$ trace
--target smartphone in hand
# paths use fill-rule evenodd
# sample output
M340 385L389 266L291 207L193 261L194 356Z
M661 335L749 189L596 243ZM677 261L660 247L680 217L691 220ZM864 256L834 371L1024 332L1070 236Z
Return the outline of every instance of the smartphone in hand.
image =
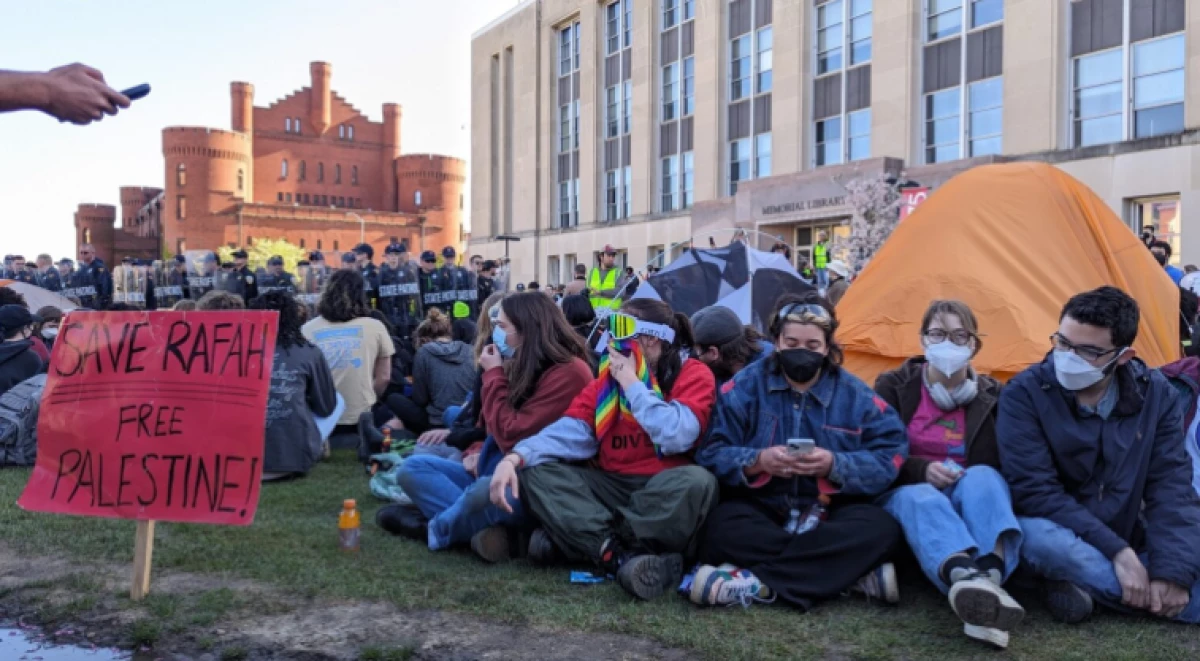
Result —
M815 450L815 441L811 439L791 438L787 440L787 444L789 455L793 457L802 456L810 454Z

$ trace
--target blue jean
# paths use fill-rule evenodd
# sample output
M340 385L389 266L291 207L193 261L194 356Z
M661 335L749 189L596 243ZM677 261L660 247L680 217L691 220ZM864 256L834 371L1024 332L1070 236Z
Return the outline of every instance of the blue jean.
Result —
M476 477L470 474L461 463L429 455L415 455L404 461L397 477L398 484L428 519L428 546L430 550L438 550L469 542L477 532L494 525L519 525L523 520L521 501L513 499L510 492L507 498L515 513L509 514L492 504L489 497L491 475Z
M974 558L994 552L998 540L1003 548L1005 565L1004 580L1008 578L1019 564L1022 533L1012 508L1009 490L1002 476L990 466L981 465L969 467L955 485L939 490L927 482L901 487L884 496L882 502L884 509L900 523L909 544L926 576L945 594L949 588L938 576L944 562L953 555L966 552Z
M1134 612L1121 604L1122 592L1112 561L1097 549L1079 538L1073 531L1046 519L1022 517L1018 520L1025 537L1021 558L1035 574L1050 580L1067 581L1085 590L1099 603L1111 609L1123 612ZM1189 623L1200 623L1200 581L1191 587L1190 603L1174 620ZM1144 566L1149 568L1147 555L1143 553L1138 555Z
M829 285L827 268L820 268L815 270L816 278L816 285L818 289L827 289Z

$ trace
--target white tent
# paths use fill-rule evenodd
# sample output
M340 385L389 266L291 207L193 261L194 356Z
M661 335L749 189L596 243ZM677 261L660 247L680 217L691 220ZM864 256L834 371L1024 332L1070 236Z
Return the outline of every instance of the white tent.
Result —
M68 299L58 294L32 284L9 280L0 280L0 286L7 287L23 296L31 312L35 313L43 307L50 306L57 307L65 313L78 307Z

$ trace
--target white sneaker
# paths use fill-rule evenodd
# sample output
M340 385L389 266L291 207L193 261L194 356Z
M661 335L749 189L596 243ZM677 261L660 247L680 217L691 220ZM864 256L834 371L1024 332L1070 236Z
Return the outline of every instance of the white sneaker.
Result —
M955 582L948 591L948 600L953 610L965 624L988 629L997 629L1004 632L1012 630L1023 619L1025 612L1022 606L1017 602L1002 588L996 585L981 572Z
M999 649L1007 649L1009 642L1009 632L993 628L981 627L964 623L964 634L973 639L993 646Z
M691 601L699 605L718 606L730 606L738 603L746 608L756 602L769 603L774 600L774 595L749 571L726 564L719 567L704 564L696 571L689 596Z
M879 599L890 605L898 604L900 599L898 582L894 565L890 563L884 563L860 579L851 590L865 595L869 598Z

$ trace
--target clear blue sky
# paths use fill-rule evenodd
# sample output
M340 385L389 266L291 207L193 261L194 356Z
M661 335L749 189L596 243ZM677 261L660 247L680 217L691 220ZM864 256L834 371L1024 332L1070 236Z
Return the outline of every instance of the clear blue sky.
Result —
M3 220L0 253L73 255L73 211L80 202L119 204L119 185L164 185L160 129L171 124L230 128L229 83L237 79L255 84L256 105L266 105L309 84L309 61L324 60L333 65L333 88L376 122L381 120L383 102L403 104L402 142L405 153L442 153L468 159L470 140L470 34L517 4L517 0L213 0L86 2L59 0L42 0L10 6L0 24L0 70L42 70L77 61L99 68L117 90L148 81L154 91L127 111L86 127L62 125L48 116L32 112L0 115L0 213Z

